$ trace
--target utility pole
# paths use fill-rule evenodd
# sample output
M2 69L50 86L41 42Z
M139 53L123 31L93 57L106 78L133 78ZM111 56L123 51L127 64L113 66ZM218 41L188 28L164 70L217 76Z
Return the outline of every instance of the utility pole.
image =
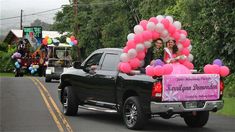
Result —
M21 31L23 27L22 25L22 22L23 10L21 9L20 22L20 27Z
M75 17L73 18L75 19L74 26L74 34L77 38L79 30L79 26L77 20L78 22L78 0L73 0L74 14ZM78 61L81 61L81 55L80 48L78 45L77 48Z

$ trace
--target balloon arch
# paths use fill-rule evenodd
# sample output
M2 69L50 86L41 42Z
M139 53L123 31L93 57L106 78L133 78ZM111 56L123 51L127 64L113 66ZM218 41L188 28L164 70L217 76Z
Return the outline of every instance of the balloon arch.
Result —
M187 38L188 32L182 29L181 28L181 22L173 20L173 17L169 16L165 16L159 15L156 17L152 17L148 20L144 20L140 21L140 23L134 27L134 33L132 33L128 34L127 39L126 45L123 50L123 52L120 57L121 61L119 64L119 70L122 72L126 73L130 73L131 71L143 66L144 64L144 60L147 50L147 49L151 47L151 42L156 39L160 38L165 42L169 40L170 39L174 39L178 48L179 52L180 55L184 55L187 57L184 59L179 60L179 64L180 63L185 66L189 69L193 69L194 67L192 63L190 62L193 60L193 56L190 52L192 48L191 44L190 43L190 39ZM171 64L165 64L163 65L158 65L154 67L152 66L147 66L146 69L146 74L152 76L156 75L158 76L162 75L169 74L172 72L172 68Z

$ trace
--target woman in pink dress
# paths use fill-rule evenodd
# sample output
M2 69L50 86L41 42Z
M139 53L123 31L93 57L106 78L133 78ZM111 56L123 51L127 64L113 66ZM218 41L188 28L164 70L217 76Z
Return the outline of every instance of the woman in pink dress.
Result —
M171 74L191 74L191 72L188 68L183 65L177 62L179 61L176 61L182 57L184 56L179 56L178 50L175 40L170 39L170 41L169 39L166 43L166 47L164 49L164 59L165 63L171 63L173 66L173 70Z

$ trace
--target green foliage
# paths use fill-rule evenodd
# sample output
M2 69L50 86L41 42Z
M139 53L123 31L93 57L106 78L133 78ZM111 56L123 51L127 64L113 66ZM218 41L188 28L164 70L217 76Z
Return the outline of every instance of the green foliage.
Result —
M54 30L73 32L75 26L79 26L79 31L76 35L81 49L81 56L84 58L96 49L106 47L123 47L126 42L126 37L128 33L133 32L133 27L138 24L140 20L145 19L147 20L151 17L159 15L168 15L173 16L174 20L179 20L182 24L182 28L188 32L188 38L190 38L193 48L191 52L194 56L194 62L195 68L202 71L203 67L208 63L212 63L214 59L218 58L223 60L224 64L230 68L231 75L225 79L225 84L227 88L226 93L227 96L233 96L231 91L235 89L234 77L235 67L235 44L234 46L235 38L235 1L231 0L141 0L94 0L79 0L78 9L78 16L74 15L73 5L64 6L63 10L57 13L53 26ZM65 38L60 38L64 41L65 41Z
M12 54L14 53L16 49L15 46L10 46L12 47L8 47L7 50L0 50L0 63L1 61L0 66L0 72L12 72L14 68L14 64L12 63L14 63L11 58Z
M224 91L225 89L224 95L227 97L235 97L235 73L232 73L232 74L225 78L224 82L225 86L225 88Z

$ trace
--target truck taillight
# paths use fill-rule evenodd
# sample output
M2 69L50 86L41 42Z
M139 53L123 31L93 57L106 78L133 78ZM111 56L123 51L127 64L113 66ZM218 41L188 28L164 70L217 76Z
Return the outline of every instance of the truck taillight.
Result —
M152 90L152 97L161 97L162 95L162 83L161 82L158 82L154 83Z
M222 80L220 80L220 93L222 96L224 88L224 84Z

